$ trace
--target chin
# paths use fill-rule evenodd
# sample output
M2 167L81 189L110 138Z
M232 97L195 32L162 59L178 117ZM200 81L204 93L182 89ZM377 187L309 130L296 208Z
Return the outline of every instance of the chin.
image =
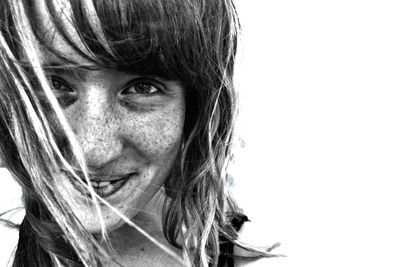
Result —
M87 231L91 233L101 233L102 230L101 227L100 219L94 207L86 207L81 209L77 212L77 216ZM125 224L125 221L112 211L108 207L101 205L101 211L104 224L107 232L111 232L116 230ZM128 214L131 215L127 218L131 218L135 216L135 214Z
M112 232L116 230L125 224L125 222L121 219L119 217L112 220L104 219L105 227L106 231L108 232ZM88 223L84 222L84 226L87 231L91 233L101 233L101 227L99 219L95 220L97 221L86 222Z

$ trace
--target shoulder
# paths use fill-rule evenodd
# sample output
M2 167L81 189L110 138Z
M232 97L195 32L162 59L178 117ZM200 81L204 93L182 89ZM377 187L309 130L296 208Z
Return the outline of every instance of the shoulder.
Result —
M279 246L279 243L275 243L275 245L273 241L269 240L265 230L265 226L261 225L261 224L249 221L245 221L242 225L238 232L238 245L234 245L234 255L235 267L240 266L240 267L245 266L257 267L258 266L266 266L271 262L270 258L279 256L281 255L275 254L272 250ZM242 247L250 247L254 249L254 251L249 250Z

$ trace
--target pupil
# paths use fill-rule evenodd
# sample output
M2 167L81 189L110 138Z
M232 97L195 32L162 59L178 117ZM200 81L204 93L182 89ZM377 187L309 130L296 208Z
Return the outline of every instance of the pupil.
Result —
M150 85L141 83L142 84L138 84L137 87L139 88L137 88L139 93L149 93L151 91L151 87Z
M53 80L52 83L54 89L60 90L62 86L60 82L56 81Z

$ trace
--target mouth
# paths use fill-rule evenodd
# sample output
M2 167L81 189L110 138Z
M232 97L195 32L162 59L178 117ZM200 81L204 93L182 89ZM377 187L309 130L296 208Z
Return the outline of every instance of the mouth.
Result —
M133 174L134 173L131 173L120 178L120 179L109 181L100 181L90 180L90 182L95 192L100 196L104 198L110 196L120 190L126 183Z
M105 198L109 197L119 191L133 176L137 175L137 173L133 172L122 176L90 176L90 182L95 193L99 195L100 197ZM86 196L90 196L90 193L88 189L84 187L82 183L78 182L75 178L71 178L72 182L76 189ZM81 180L86 184L86 180L80 175Z

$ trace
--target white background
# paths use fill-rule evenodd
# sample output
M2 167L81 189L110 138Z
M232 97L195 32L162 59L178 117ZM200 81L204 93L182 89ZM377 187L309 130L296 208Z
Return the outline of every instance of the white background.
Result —
M280 241L283 245L275 252L285 254L287 258L271 259L268 266L400 266L400 182L400 124L400 7L397 1L357 1L353 0L317 1L264 1L238 0L237 4L242 23L243 33L237 72L237 84L240 91L242 109L239 124L246 146L241 150L231 171L236 179L234 194L253 222L262 226L260 237L266 245ZM0 172L2 180L0 210L8 207L15 196L4 173ZM5 249L0 249L0 266L5 258ZM1 245L6 237L1 231Z

